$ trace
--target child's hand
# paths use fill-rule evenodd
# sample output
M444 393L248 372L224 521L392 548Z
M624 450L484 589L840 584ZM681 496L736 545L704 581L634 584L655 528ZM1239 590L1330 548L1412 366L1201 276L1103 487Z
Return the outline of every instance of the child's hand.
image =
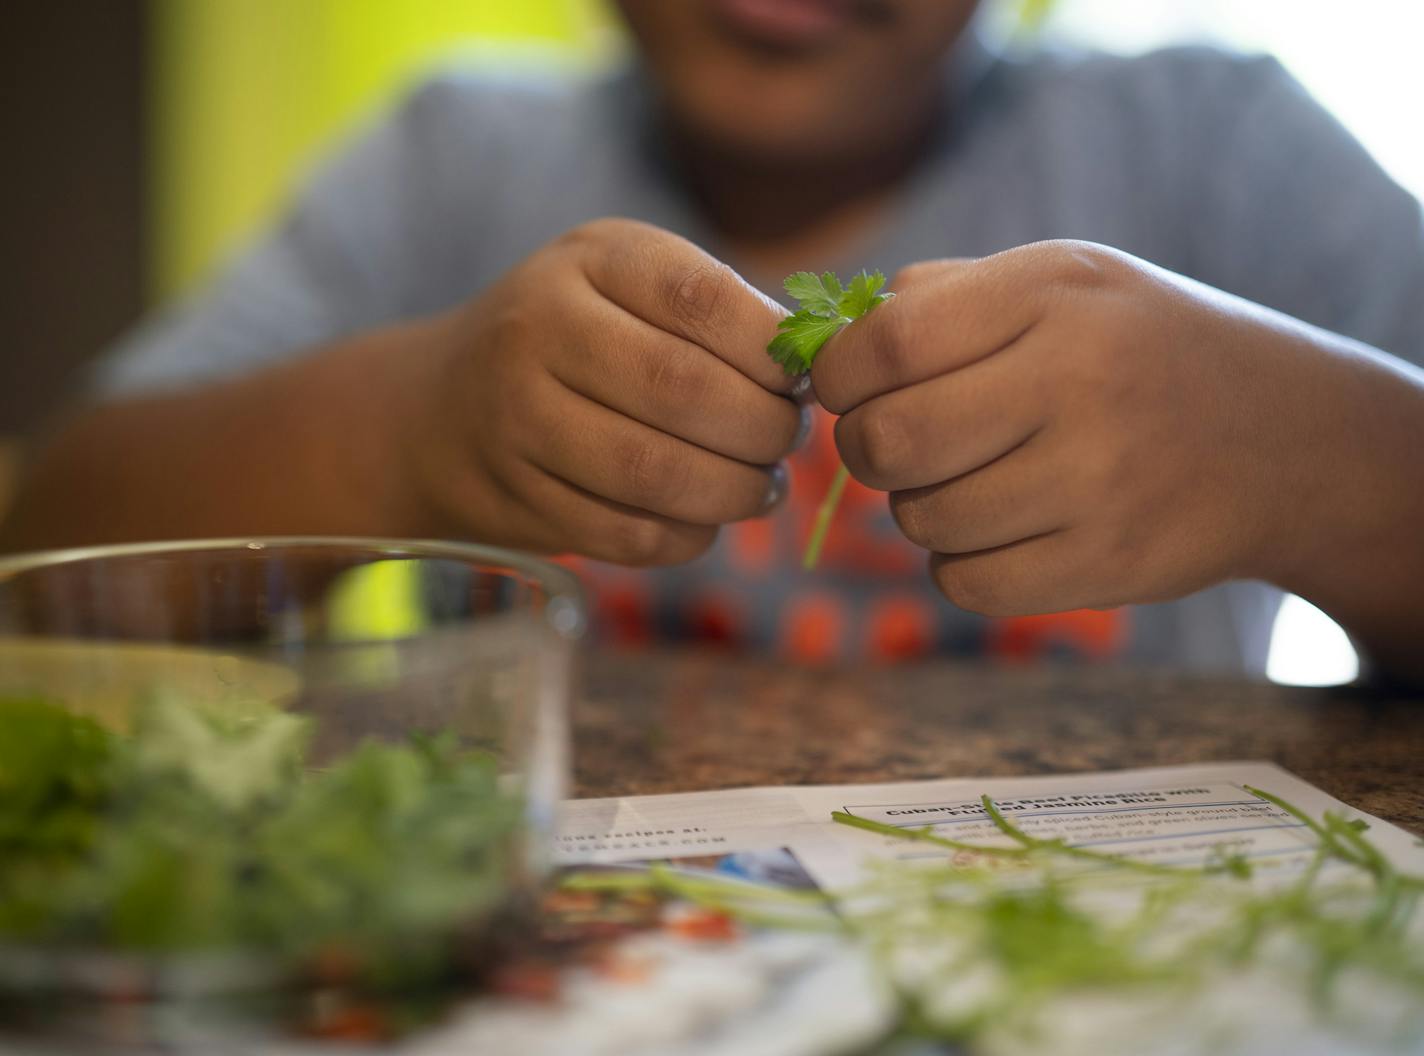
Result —
M891 284L901 295L831 340L811 374L817 397L840 418L835 434L843 460L858 481L891 493L892 511L907 538L933 552L932 573L946 596L964 608L996 616L1169 599L1232 577L1282 578L1304 556L1310 517L1306 499L1330 473L1321 444L1309 442L1332 376L1307 327L1109 249L1084 243L1056 242L1026 246L977 261L932 262L905 269Z
M485 294L446 320L427 374L423 413L409 444L421 481L450 533L545 552L571 552L627 564L660 564L690 559L711 545L720 524L765 513L785 491L784 470L773 467L792 449L802 417L788 394L792 384L763 351L784 311L755 291L730 270L682 239L642 223L608 219L580 227L532 255Z

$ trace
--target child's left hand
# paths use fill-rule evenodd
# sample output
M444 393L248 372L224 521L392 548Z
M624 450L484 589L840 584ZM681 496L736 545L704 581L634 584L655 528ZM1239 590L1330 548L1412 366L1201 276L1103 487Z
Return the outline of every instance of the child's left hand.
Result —
M1033 244L980 260L931 262L903 270L891 284L900 295L833 339L816 362L812 378L820 402L840 417L835 436L847 468L863 484L889 492L892 512L907 538L932 552L932 573L947 598L964 608L994 616L1170 599L1232 577L1289 580L1293 569L1336 541L1330 486L1351 471L1330 414L1333 391L1350 384L1349 365L1322 344L1324 333L1105 247L1075 241Z

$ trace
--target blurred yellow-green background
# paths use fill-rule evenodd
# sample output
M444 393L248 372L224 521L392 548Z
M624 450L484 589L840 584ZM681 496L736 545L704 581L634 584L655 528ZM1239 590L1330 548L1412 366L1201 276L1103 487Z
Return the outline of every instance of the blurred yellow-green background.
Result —
M0 48L8 163L0 168L0 198L6 232L0 264L0 329L7 350L0 360L0 498L13 448L5 442L34 429L77 382L83 361L100 351L151 307L199 283L210 268L279 210L284 199L331 143L433 67L455 63L596 66L618 51L616 23L600 0L48 0L11 10Z
M148 99L153 122L150 262L152 290L162 296L195 281L216 254L276 207L294 175L306 167L322 143L435 65L459 62L516 62L537 57L583 65L603 60L616 45L615 22L598 0L151 0L152 64Z

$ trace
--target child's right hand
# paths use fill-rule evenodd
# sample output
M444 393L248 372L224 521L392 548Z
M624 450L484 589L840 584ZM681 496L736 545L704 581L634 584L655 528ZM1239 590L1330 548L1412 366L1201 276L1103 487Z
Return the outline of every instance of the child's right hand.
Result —
M721 524L759 515L774 506L785 492L785 469L776 465L796 443L803 415L790 397L793 384L764 352L784 312L726 267L679 237L643 223L602 219L580 227L534 253L478 298L436 324L415 421L406 437L409 458L442 533L547 553L568 552L626 564L664 564L690 560L711 545Z

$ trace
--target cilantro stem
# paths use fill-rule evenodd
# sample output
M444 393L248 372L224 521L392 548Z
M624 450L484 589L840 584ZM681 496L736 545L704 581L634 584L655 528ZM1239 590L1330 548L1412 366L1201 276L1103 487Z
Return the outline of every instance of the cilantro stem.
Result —
M849 477L847 468L842 464L838 468L831 484L818 509L803 557L803 568L808 571L812 570L817 566L824 543Z
M1358 853L1356 849L1343 843L1337 835L1293 805L1271 793L1249 785L1242 785L1246 791L1275 806L1306 826L1330 852L1333 856L1367 871L1374 872L1366 858Z
M660 862L652 862L646 870L622 872L574 872L563 878L558 886L569 890L614 892L655 891L664 890L688 897L692 900L704 895L722 897L734 902L737 895L745 898L754 897L759 901L784 903L799 906L824 906L828 900L820 891L804 891L730 881L720 878L688 876Z
M998 830L1016 843L1016 847L999 847L955 840L936 835L927 827L907 829L838 811L831 812L834 822L903 840L925 842L950 850L963 851L997 857L1020 858L1044 854L1053 854L1090 861L1107 866L1164 877L1186 877L1232 871L1227 864L1214 864L1199 868L1167 866L1072 846L1060 840L1045 840L1029 835L1005 817L990 796L984 795L981 799L989 819Z
M887 280L881 272L862 272L844 286L832 271L818 275L803 271L789 276L783 284L787 293L796 298L801 307L778 323L778 331L766 350L788 376L801 376L809 372L822 348L840 330L894 295L879 292ZM848 472L842 463L818 510L802 561L804 570L813 570L818 563L823 544L848 479Z
M1046 840L1029 835L1003 815L990 796L986 795L981 796L981 801L990 819L999 830L1017 842L1027 851L1044 851L1121 868L1162 876L1182 876L1217 871L1216 867L1210 866L1201 869L1164 866L1119 855L1114 855L1073 846L1060 839Z
M790 890L715 877L689 876L661 862L652 862L645 871L633 873L572 873L559 884L564 889L621 894L639 892L662 893L730 916L749 926L815 932L839 932L842 926L834 916L832 901L820 891ZM772 907L768 912L758 906Z
M958 850L999 857L1023 858L1032 853L1027 847L1000 847L975 844L939 836L931 832L929 827L905 828L839 811L832 811L832 819L837 823L892 837L900 840L925 842L951 850Z

